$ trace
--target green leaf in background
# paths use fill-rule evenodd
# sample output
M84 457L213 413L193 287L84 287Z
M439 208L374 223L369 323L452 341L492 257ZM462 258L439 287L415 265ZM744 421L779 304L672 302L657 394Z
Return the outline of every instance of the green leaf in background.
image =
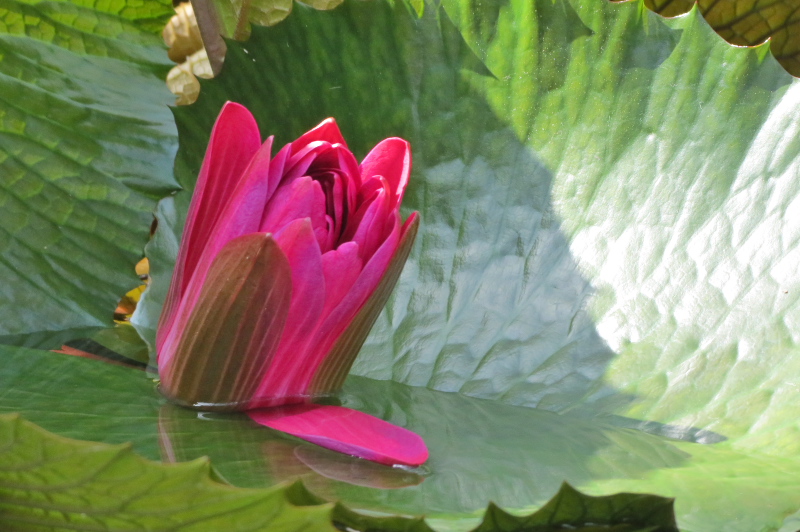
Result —
M289 16L296 0L195 0L192 4L204 46L214 75L219 73L225 58L227 47L223 38L230 38L238 40L245 40L250 36L251 24L267 26L275 25ZM303 4L321 10L330 10L341 4L343 0L305 0ZM195 101L193 96L188 102Z
M137 283L132 267L140 256L156 200L175 187L171 172L176 138L167 105L171 98L162 81L169 64L156 30L170 17L170 2L147 0L140 2L25 2L13 0L4 3L0 19L0 222L1 336L109 324L118 298Z
M649 495L620 494L604 497L588 498L567 484L563 484L556 496L533 515L525 517L519 517L511 515L493 505L490 506L482 524L474 532L492 532L553 531L568 529L576 522L588 522L587 516L591 515L594 530L599 531L617 525L613 530L621 532L679 532L674 519L671 500Z
M210 0L206 5L213 6L216 17L221 21L221 36L243 40L249 36L251 24L267 26L274 25L283 20L291 13L295 0ZM341 4L342 0L306 0L303 4L322 10L332 9Z

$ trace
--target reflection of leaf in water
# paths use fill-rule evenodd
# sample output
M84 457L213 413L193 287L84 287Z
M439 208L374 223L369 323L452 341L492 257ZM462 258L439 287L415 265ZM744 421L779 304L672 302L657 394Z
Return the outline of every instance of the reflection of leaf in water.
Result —
M679 532L675 520L672 499L650 495L629 494L625 493L600 497L590 497L580 492L565 482L557 494L540 509L529 516L514 516L491 504L488 509L481 525L472 532L517 532L532 531L555 532L559 530L573 530L587 532L613 531L618 532Z

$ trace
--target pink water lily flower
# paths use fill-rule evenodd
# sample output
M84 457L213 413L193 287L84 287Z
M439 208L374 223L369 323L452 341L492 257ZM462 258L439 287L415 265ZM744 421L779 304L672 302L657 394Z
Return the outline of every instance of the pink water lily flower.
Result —
M177 403L201 409L249 410L296 403L291 416L251 411L252 419L335 449L386 463L421 463L428 455L419 436L374 418L370 422L342 407L319 408L310 401L339 390L358 352L400 274L416 235L419 220L416 211L403 223L399 211L411 168L410 144L398 137L381 141L359 165L332 118L326 120L272 156L272 136L262 144L257 124L246 107L228 102L216 121L194 193L167 299L158 327L157 350L162 393ZM405 443L362 452L359 438ZM352 434L347 442L325 444L336 432ZM325 436L312 434L317 426ZM352 435L366 428L364 436Z

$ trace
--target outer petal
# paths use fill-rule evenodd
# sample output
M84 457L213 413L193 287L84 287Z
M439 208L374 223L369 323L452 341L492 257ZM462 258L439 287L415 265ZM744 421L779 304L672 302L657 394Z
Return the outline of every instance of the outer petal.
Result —
M158 327L158 347L162 344L165 336L172 327L179 302L185 292L190 280L223 210L229 201L251 159L261 145L258 127L250 112L239 104L228 102L223 108L215 124L193 196L171 284Z
M292 299L286 327L280 341L280 345L262 378L256 395L257 401L264 405L275 404L272 398L278 398L285 402L297 401L303 390L296 386L296 375L305 364L304 353L308 342L323 310L325 298L325 287L321 253L309 219L295 220L274 236L287 258L291 268Z
M364 413L343 407L305 404L262 410L249 411L248 415L259 424L288 433L326 448L387 465L400 465L418 466L425 462L429 455L427 448L421 437L410 431Z
M314 128L304 134L295 141L291 143L292 151L295 152L311 142L318 141L325 141L331 144L341 144L347 147L346 143L334 118L327 118Z
M397 206L401 203L411 173L411 151L409 143L403 139L394 137L386 139L375 146L361 163L361 174L364 182L375 176L382 176L386 179L393 194L394 201L393 205Z
M419 215L415 212L410 216L401 229L399 241L393 251L388 265L381 269L383 249L379 250L366 267L351 291L355 298L360 297L358 291L369 289L367 300L358 309L354 318L350 321L345 330L337 335L335 342L328 351L324 360L309 386L308 393L312 395L337 390L341 387L358 353L375 321L385 305L400 275L412 248L419 226ZM347 303L343 300L340 306L345 310ZM378 275L377 286L373 283ZM386 249L390 249L390 240Z
M203 284L198 304L192 309L180 308L178 335L171 336L159 361L162 392L176 402L183 405L222 410L240 410L248 407L284 331L292 296L291 271L289 261L271 235L256 233L243 236L228 243L216 257Z

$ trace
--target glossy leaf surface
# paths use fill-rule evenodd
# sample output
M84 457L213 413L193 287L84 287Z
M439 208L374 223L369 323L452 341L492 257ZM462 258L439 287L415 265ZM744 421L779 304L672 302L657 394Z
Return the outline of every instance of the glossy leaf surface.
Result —
M169 64L158 36L151 32L170 17L170 2L148 0L141 2L6 2L0 15L0 233L0 277L2 281L0 335L110 324L110 313L121 295L138 284L131 266L140 258L155 201L176 186L170 170L176 146L174 125L166 105L171 99L162 82Z

